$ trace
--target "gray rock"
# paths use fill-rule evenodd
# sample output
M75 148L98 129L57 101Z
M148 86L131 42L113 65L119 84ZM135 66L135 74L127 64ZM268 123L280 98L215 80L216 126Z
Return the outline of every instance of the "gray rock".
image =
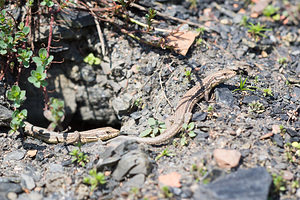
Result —
M220 102L230 107L233 106L234 100L234 98L232 92L227 88L216 88L216 101L219 102Z
M206 119L207 115L207 113L205 112L198 112L194 114L193 113L192 120L193 121L204 121Z
M300 88L296 87L294 87L291 100L295 102L298 101L300 101Z
M133 178L128 179L128 181L124 183L124 187L128 187L132 188L133 187L142 188L144 184L146 178L144 174L138 174L132 177Z
M4 162L7 161L16 160L20 160L24 158L26 152L21 150L18 150L11 152L6 155L5 154L4 161Z
M0 126L9 126L9 122L11 121L12 117L12 111L1 105L0 106Z
M245 104L247 104L251 103L255 101L259 101L262 102L260 98L258 96L252 95L250 96L245 96L242 102Z
M151 168L149 158L148 160L147 155L139 150L133 150L123 156L119 162L115 170L112 175L113 178L118 181L122 180L127 174L131 175L140 174L148 175L149 172Z
M133 96L127 93L119 97L113 99L112 103L113 109L114 109L116 113L121 114L127 113L131 106L131 102L133 98Z
M23 191L21 186L19 184L6 182L1 182L0 185L0 192L8 192L21 193Z
M36 185L35 184L34 180L31 176L24 174L22 174L21 177L21 185L22 187L27 189L30 190L34 189Z
M272 179L270 175L265 168L259 167L255 168L244 170L246 169L241 169L224 177L217 180L206 185L199 185L194 194L193 199L226 200L267 200L268 195L270 186L272 181Z
M284 144L284 141L281 135L277 134L276 134L272 137L272 141L278 145L279 147L283 148Z
M61 173L64 171L63 168L63 166L59 164L51 163L50 163L48 168L49 172L56 173L56 172Z

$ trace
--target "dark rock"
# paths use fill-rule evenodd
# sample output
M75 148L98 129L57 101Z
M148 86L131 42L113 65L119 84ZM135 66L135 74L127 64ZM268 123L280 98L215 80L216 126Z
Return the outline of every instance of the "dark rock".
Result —
M194 194L193 199L198 199L221 200L267 200L268 195L270 186L273 180L265 168L259 167L260 168L246 169L241 169L224 177L217 180L206 185L199 185Z
M198 112L194 114L193 113L192 120L193 121L204 121L206 119L207 115L207 113L205 112Z
M292 137L300 136L300 134L296 131L292 129L288 128L286 128L287 133Z
M272 141L278 145L279 147L283 148L284 144L284 141L281 135L277 134L276 134L272 137Z
M24 158L26 152L21 150L18 150L11 152L6 155L5 154L4 161L4 162L7 161L16 160L20 160Z
M291 95L292 99L291 97L291 101L296 102L300 100L300 88L296 87L295 88L294 86L293 91Z
M115 156L104 159L100 159L97 164L96 166L98 171L100 171L105 167L110 167L116 165L121 158L121 156L117 155L113 155Z
M13 112L5 107L1 105L0 106L0 127L3 126L9 126L9 124L12 118L12 114Z
M220 102L230 107L232 107L234 102L234 98L232 92L227 88L216 88L216 101L219 102Z

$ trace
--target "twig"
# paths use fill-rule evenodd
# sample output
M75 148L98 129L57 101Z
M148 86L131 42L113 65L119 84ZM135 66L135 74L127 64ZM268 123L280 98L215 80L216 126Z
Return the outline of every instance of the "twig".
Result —
M181 23L187 24L198 27L203 28L205 28L206 31L209 31L210 30L209 27L204 26L193 22L181 19L167 15L162 13L158 11L156 11L156 15L160 16L161 17L169 19L180 22ZM131 3L130 6L134 7L143 11L147 12L147 9L142 6L135 3Z
M96 15L91 9L90 11L93 16L94 20L94 21L96 25L97 30L99 39L101 44L101 48L103 56L107 55L106 54L105 45L105 43L102 31ZM88 1L87 4L90 10L90 6L91 8L92 6Z

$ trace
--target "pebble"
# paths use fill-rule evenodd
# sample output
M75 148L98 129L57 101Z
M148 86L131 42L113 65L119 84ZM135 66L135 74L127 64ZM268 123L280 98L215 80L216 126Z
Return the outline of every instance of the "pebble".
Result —
M239 163L241 157L241 153L239 151L233 150L219 149L215 149L213 153L214 158L216 161L219 167L224 168L231 168L236 167Z
M21 185L24 189L25 188L29 190L31 190L35 188L35 183L33 178L32 177L25 174L22 174L21 177Z
M272 141L278 146L282 148L284 147L284 142L282 136L278 134L276 134L272 136Z
M21 150L17 150L12 152L11 152L6 155L5 154L4 161L4 162L7 161L15 160L19 160L23 159L26 153L26 151Z

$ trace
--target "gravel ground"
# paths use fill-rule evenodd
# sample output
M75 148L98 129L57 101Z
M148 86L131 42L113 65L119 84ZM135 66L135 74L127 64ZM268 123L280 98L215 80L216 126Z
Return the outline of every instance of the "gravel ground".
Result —
M149 127L149 118L163 121L172 114L179 100L189 88L193 87L197 81L216 71L226 68L237 70L238 75L218 86L212 93L209 102L203 100L197 103L193 111L194 132L196 136L192 138L186 133L186 145L181 145L182 134L178 134L175 138L164 144L155 146L139 144L132 141L116 141L104 146L101 142L83 144L79 150L88 155L88 161L85 166L73 163L71 153L77 146L62 144L50 145L33 138L26 137L21 134L8 134L8 128L1 127L0 144L0 199L162 199L214 199L218 200L233 199L300 199L300 171L299 148L290 145L300 142L300 55L299 2L268 1L280 10L276 12L281 14L287 11L290 16L289 20L274 21L271 17L253 15L254 11L260 12L253 4L246 6L246 1L217 1L219 4L202 1L193 9L190 1L173 1L169 3L162 1L140 1L140 5L151 6L168 15L205 24L209 28L201 35L202 43L197 38L186 56L182 56L168 50L163 50L142 44L122 35L115 34L110 28L105 31L113 62L125 61L121 70L125 75L128 84L115 95L119 98L112 103L121 124L121 134L138 135ZM263 33L267 36L256 41L245 26L241 25L242 16L249 16L248 23L261 23L272 29ZM92 191L90 186L82 181L93 168L106 175L106 183L99 185ZM178 24L165 20L159 26L176 28ZM245 85L243 89L239 89L241 80ZM120 77L120 72L108 76ZM191 70L191 76L185 75ZM1 108L3 117L5 108ZM159 158L163 151L165 154ZM137 14L136 18L141 20Z

